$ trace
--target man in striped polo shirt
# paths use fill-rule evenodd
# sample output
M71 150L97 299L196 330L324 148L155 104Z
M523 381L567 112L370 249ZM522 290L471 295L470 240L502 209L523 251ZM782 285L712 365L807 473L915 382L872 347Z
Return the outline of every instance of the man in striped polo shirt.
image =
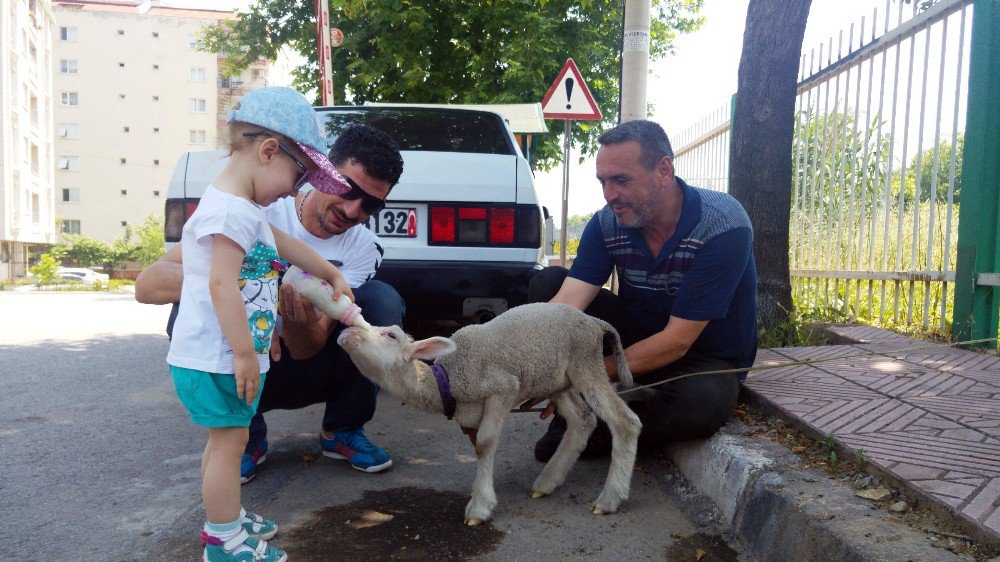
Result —
M639 119L621 124L600 136L596 170L607 205L597 212L585 228L572 268L548 267L534 277L529 290L530 300L566 303L611 323L620 332L629 366L638 384L648 384L695 372L747 368L754 362L757 344L756 291L757 278L752 249L752 227L744 208L729 194L692 187L674 175L673 154L668 137L659 124ZM648 450L669 441L709 437L724 425L734 409L743 372L690 377L666 383L627 401L643 423L639 450ZM565 433L565 421L558 415L535 447L536 459L548 461ZM583 456L598 456L610 453L611 436L602 421L591 438ZM616 270L620 285L618 296L601 287ZM612 356L604 361L609 377L614 381L618 373ZM553 410L552 405L542 415L544 420Z

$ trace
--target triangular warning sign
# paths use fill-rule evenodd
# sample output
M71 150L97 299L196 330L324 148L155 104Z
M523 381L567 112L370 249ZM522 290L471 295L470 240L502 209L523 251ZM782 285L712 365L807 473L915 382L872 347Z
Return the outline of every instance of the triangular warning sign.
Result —
M587 120L602 120L602 115L572 58L566 60L566 62L556 79L544 97L542 103L542 111L544 119Z

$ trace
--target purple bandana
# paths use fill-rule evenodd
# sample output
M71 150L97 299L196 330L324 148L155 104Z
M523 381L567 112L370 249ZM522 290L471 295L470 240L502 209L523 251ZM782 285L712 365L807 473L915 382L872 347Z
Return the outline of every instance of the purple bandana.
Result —
M449 378L442 365L434 363L431 367L436 380L441 397L444 409L444 413L450 421L453 417L457 404L451 393Z

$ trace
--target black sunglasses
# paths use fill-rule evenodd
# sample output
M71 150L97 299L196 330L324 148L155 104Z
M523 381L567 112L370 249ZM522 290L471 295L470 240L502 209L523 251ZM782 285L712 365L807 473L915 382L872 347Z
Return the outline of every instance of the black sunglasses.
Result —
M346 200L356 200L360 198L362 200L361 209L368 215L375 215L387 205L385 201L366 192L353 180L344 174L344 178L350 186L350 190L337 196Z
M309 180L311 176L311 173L306 165L304 164L279 142L275 139L280 150L286 155L298 166L301 171L294 184L292 189L293 191L297 190ZM253 132L243 133L243 137L252 138L260 136L272 136L262 130L257 132Z

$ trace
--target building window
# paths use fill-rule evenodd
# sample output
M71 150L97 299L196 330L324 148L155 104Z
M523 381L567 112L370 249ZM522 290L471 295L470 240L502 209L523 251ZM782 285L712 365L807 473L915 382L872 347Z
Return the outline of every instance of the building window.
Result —
M121 196L123 196L123 197L127 195L127 189L121 189L120 192Z
M74 42L77 40L77 28L73 27L61 26L60 29L60 35L59 37L61 41L65 41Z
M123 100L127 97L125 95L124 93L120 93L119 96L120 99Z
M257 81L262 80L266 78L266 72L261 69L253 69L252 74L253 80Z
M152 37L155 38L159 38L159 33L155 31L153 32L152 33Z
M59 64L59 72L62 74L78 74L78 61L70 59L60 59Z
M189 50L193 51L201 49L203 45L201 42L196 36L192 35L193 36L189 36L188 46Z
M122 29L118 29L117 32L117 36L124 36L125 34L125 30Z
M128 226L128 225L127 221L121 221L121 225L123 228Z
M154 64L153 63L152 68L154 71L159 70L159 66L158 64Z
M123 129L123 133L129 133L130 131L130 127L128 126L124 126Z
M78 96L78 92L61 92L61 105L66 106L79 106Z
M65 234L72 234L77 235L81 234L81 220L70 220L64 219L62 222L62 232Z
M153 159L153 166L159 166L160 164L160 160L158 159Z
M75 203L79 202L79 188L62 188L62 201L69 203Z
M80 157L77 155L61 155L59 159L59 167L61 170L74 171L78 171L81 169L80 164Z
M153 193L153 197L154 197L158 198L160 195L160 191L158 190L154 190Z
M207 105L206 103L206 99L198 98L189 98L189 111L193 113L202 113L206 112Z
M206 130L189 130L189 144L206 144Z
M159 97L158 95L154 95L153 97L152 95L152 101L157 102L159 101Z
M126 164L127 160L125 157L121 157L123 158L120 158L120 164L124 165Z
M158 133L160 131L159 127L154 127L153 129L153 133Z
M60 123L58 126L58 133L60 138L71 139L76 139L80 137L79 128L79 124L75 123Z
M206 69L202 67L196 67L190 69L189 76L189 81L199 82L203 82L207 81Z
M31 193L31 206L32 222L36 225L40 223L40 196L36 193Z
M125 63L123 62L119 62L118 65L121 68L125 68Z

